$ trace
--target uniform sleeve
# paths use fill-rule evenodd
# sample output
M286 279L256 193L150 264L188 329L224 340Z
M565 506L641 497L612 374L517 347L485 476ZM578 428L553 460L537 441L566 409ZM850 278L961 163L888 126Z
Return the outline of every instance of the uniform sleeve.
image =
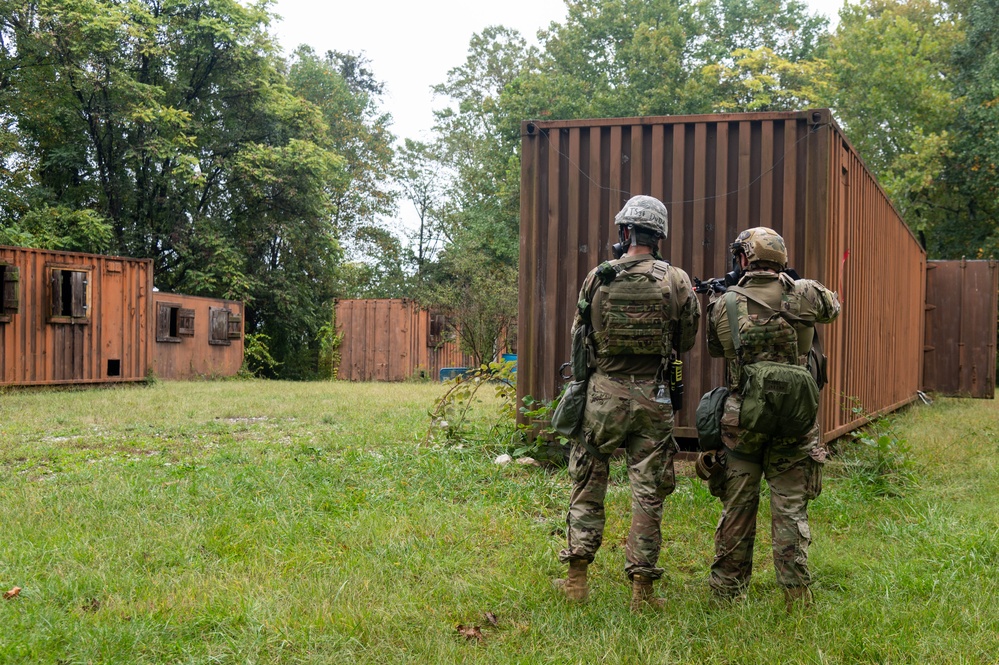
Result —
M580 290L572 326L570 332L570 336L574 335L576 330L584 323L579 304L581 302L589 302L593 299L590 295L594 274L591 272L584 280Z
M801 295L808 310L807 314L811 315L817 323L828 323L836 319L840 312L840 304L836 293L828 289L820 283L814 280L803 279L795 282L795 290Z
M673 290L677 307L677 316L676 329L673 342L673 346L675 350L682 353L692 348L696 340L701 313L699 301L694 293L688 275L683 271L678 269L674 271Z
M707 321L708 325L707 338L709 355L712 357L725 357L725 350L720 338L718 327L719 321L717 314L718 308L723 307L722 301L718 294L712 294L710 301L707 308ZM725 324L727 334L727 319L721 322Z

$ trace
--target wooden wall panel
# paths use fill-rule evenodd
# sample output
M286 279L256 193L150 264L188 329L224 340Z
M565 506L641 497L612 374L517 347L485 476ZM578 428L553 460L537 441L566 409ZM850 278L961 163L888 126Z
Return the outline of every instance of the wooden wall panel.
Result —
M947 395L995 399L996 342L997 332L997 301L999 290L999 262L993 261L932 261L928 263L925 325L926 331L923 384L925 389Z
M740 231L760 224L776 229L786 240L791 264L802 276L817 279L833 289L843 289L847 306L839 322L821 327L834 385L824 392L821 422L827 440L862 422L842 403L856 397L871 414L911 401L918 389L922 350L921 325L925 254L832 119L827 109L798 112L532 122L522 124L521 236L518 394L551 400L561 388L556 369L569 359L569 330L580 285L588 271L611 256L610 247L616 240L612 217L633 194L650 194L664 201L670 214L669 236L660 247L666 259L700 279L719 276L731 269L728 246ZM723 361L708 357L703 327L696 347L684 357L688 406L677 415L678 436L694 437L694 408L700 395L724 380ZM895 377L873 389L867 375L874 367ZM888 299L870 286L891 279L898 292ZM845 266L840 259L848 249L853 253Z
M244 354L244 335L229 339L229 344L209 344L211 308L226 309L246 322L243 302L162 292L156 291L152 298L151 325L146 333L149 337L148 345L145 338L134 338L126 347L131 350L141 349L145 345L152 347L152 366L156 377L167 380L187 380L197 378L235 377L242 365ZM194 310L194 335L177 335L178 342L157 342L158 312L160 304L175 305L180 308Z

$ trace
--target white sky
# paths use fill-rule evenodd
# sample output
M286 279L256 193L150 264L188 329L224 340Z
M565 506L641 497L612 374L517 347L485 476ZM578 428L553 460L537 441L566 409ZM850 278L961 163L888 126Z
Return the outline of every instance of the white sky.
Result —
M566 16L563 0L408 0L376 0L323 2L315 0L276 0L272 10L283 18L271 27L287 54L304 42L320 53L330 50L362 52L369 58L374 76L387 85L382 107L394 116L393 131L398 137L428 139L435 105L430 87L444 81L448 70L464 62L470 37L490 25L498 24L519 30L532 43L537 31ZM845 0L805 0L811 8L834 20ZM436 107L444 106L445 100L437 100Z

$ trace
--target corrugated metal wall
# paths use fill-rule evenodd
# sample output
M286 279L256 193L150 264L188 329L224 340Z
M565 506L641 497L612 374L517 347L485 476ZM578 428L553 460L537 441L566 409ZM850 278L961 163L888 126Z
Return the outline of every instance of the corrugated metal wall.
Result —
M149 298L152 288L152 261L78 253L60 252L0 246L0 262L18 267L20 271L19 289L20 309L8 322L0 323L0 383L8 385L32 385L145 380L149 364ZM77 317L77 322L62 322L64 318L52 319L52 269L62 269L86 273L86 317ZM118 374L110 376L116 367Z
M158 379L181 380L203 377L226 377L236 375L242 365L244 348L243 325L244 306L242 302L228 300L159 292L154 292L152 314L153 332L151 336L153 369ZM155 331L158 324L160 303L190 310L193 316L193 334L176 336L168 341L159 341ZM227 343L210 343L210 316L212 308L227 310L234 316L239 317L238 325L233 328L237 334L228 336Z
M997 332L997 299L999 291L999 262L993 261L930 261L927 266L926 327L924 378L925 389L948 395L995 399L996 344Z
M830 359L830 383L823 394L823 430L828 438L839 436L866 422L852 410L859 406L867 414L885 413L913 401L922 385L923 328L926 274L925 252L838 128L834 127L831 155L829 213L826 229L824 282L839 292L842 304L841 323L828 326L827 354Z
M341 359L337 378L354 381L401 381L425 372L431 379L437 379L441 368L471 366L472 358L461 352L456 343L431 338L431 315L410 299L360 299L356 300L338 300L336 304L336 329L344 335L340 348Z
M827 437L860 421L839 407L843 394L861 396L869 413L891 408L916 394L919 364L901 360L921 357L920 327L903 328L922 311L922 250L837 129L827 109L797 113L729 114L523 123L518 393L551 400L560 386L557 368L569 358L569 330L582 278L601 261L611 258L610 247L616 240L612 217L632 194L648 194L663 200L670 213L670 234L661 248L665 258L697 278L719 276L731 268L728 246L740 230L760 225L771 226L785 237L792 265L803 276L815 278L837 290L843 280L849 305L839 322L820 327L831 362L832 387L824 393L822 421ZM701 394L723 382L723 362L709 359L703 330L696 347L685 356L688 405L678 416L678 436L694 436L693 407ZM886 393L874 394L866 386L868 371L901 365L917 367L915 375L906 375ZM896 295L876 307L861 292L861 277L895 278ZM892 325L872 327L865 317L885 315ZM840 259L847 247L857 247L845 269ZM891 252L891 259L868 251L869 246ZM896 340L886 347L884 340L892 335ZM841 348L847 338L852 347Z

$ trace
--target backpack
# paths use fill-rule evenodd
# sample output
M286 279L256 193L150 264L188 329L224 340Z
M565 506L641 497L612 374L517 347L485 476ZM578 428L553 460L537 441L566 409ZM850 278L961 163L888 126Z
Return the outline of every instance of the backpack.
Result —
M793 314L775 310L740 287L730 287L724 298L737 357L738 377L738 389L742 397L739 426L746 430L779 438L798 438L807 433L815 423L819 402L819 388L808 368L797 363L797 335L789 320L798 320ZM770 311L769 315L748 315L747 300L752 300ZM744 296L745 300L739 300L738 295Z

